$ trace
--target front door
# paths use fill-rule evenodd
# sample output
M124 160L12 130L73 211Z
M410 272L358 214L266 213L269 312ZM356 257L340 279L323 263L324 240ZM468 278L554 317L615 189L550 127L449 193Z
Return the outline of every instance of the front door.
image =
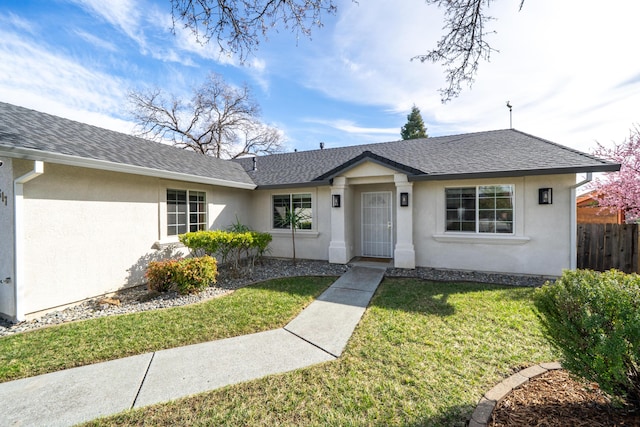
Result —
M392 192L367 192L362 194L362 256L392 258Z

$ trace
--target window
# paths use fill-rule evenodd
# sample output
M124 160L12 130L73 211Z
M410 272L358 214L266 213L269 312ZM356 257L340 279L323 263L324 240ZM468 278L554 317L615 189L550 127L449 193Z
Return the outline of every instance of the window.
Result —
M168 235L176 235L196 231L207 229L206 206L206 192L167 189L167 213Z
M290 225L287 217L292 210L297 214L298 220L298 229L308 230L312 229L312 201L311 194L284 194L272 196L272 225L274 229L289 229Z
M455 232L502 233L513 234L513 212L514 190L513 185L493 185L487 186L452 188L445 189L446 201L446 231Z

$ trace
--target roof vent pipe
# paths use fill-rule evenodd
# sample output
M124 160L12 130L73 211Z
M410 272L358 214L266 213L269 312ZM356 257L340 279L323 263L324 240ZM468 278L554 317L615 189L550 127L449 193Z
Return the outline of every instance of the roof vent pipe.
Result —
M255 171L257 170L257 160L255 156L253 158L253 165L252 170Z
M320 142L320 148L321 150L324 149L324 142Z

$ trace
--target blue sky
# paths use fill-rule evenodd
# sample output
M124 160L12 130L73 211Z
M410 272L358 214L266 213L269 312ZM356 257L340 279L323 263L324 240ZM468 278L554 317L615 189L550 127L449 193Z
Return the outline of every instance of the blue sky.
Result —
M629 0L606 2L591 0L527 0L522 11L518 11L520 0L493 1L490 12L497 19L490 23L490 43L500 51L492 54L490 63L482 63L474 86L452 102L442 105L438 91L445 84L442 66L409 60L435 46L442 33L442 12L420 0L360 0L357 4L347 0L338 0L338 15L324 17L324 27L313 31L312 40L283 31L271 34L244 66L236 58L219 55L216 45L199 46L188 32L178 28L176 36L171 33L170 0L6 0L0 3L0 100L127 133L134 129L128 111L127 92L157 86L184 98L212 71L222 74L230 84L248 84L261 107L263 121L282 129L288 150L314 150L322 140L329 147L396 140L413 103L420 108L430 136L509 128L508 99L513 106L513 127L573 148L590 152L596 141L606 144L624 139L633 125L640 122L640 61L637 57L637 18L640 14L640 2Z

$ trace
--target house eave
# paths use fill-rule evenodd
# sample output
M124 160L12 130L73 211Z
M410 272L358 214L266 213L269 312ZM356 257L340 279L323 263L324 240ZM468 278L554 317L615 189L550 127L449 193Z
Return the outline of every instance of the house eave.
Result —
M261 185L257 185L256 190L266 190L283 189L294 188L313 187L317 187L322 186L331 185L331 180L319 180L317 181L312 181L297 183L272 184Z
M619 171L621 165L617 164L606 164L606 165L560 168L538 169L522 170L500 171L472 172L468 173L435 173L420 175L408 175L409 181L427 181L471 179L481 179L511 177L535 176L546 175L556 175L571 174L593 172L612 172Z
M70 155L16 147L0 147L0 154L12 158L47 162L57 164L115 172L132 174L174 180L242 189L247 189L251 190L256 188L255 183L246 183L177 172L119 163Z

